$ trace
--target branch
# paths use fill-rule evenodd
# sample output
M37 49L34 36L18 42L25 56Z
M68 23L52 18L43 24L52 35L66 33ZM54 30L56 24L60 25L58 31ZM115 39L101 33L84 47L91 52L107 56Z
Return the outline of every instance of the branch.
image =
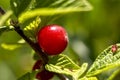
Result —
M26 36L22 30L21 31L19 24L18 26L18 21L15 21L11 20L11 25L13 26L15 31L27 42L38 55L42 58L43 64L43 65L47 64L48 60L48 56L44 53L42 51L38 44L39 43L35 43Z

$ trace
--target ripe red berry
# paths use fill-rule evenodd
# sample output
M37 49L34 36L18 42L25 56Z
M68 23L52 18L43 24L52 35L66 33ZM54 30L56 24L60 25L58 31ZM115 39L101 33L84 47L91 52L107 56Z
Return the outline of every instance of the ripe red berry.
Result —
M39 80L50 80L54 75L54 73L52 72L46 71L48 70L44 70L36 74L36 78Z
M36 79L39 80L50 80L54 75L54 73L52 72L50 72L46 70L43 70L41 71L36 74ZM34 65L32 69L33 71L39 69L41 69L42 62L41 64L42 61L41 60L37 60Z
M43 70L39 72L36 74L36 79L39 80L50 80L54 75L54 73L52 72L50 72L46 70ZM32 69L34 71L38 69L41 69L42 63L42 61L41 60L37 60L34 65Z
M37 69L40 69L42 65L42 61L41 60L37 60L34 65L32 69L33 71Z
M45 26L41 29L40 30L38 33L38 42L40 46L43 51L44 52L48 54L49 55L53 55L60 54L66 47L68 43L68 38L67 33L64 28L58 25L52 24L53 25L49 25Z

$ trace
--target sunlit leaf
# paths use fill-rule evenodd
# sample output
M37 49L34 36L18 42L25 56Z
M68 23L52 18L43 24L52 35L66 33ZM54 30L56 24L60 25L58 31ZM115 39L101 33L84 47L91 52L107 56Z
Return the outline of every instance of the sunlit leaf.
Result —
M21 39L17 42L21 44L25 43L25 40L24 39Z
M114 68L118 66L120 66L120 44L116 44L116 51L113 52L113 46L115 45L110 46L106 49L98 56L93 64L90 68L87 73L87 76L93 76L103 72L109 69Z
M13 13L11 10L7 11L0 19L0 26L4 26L3 25Z
M8 50L13 50L17 48L21 47L21 45L15 44L9 44L3 43L2 42L1 47Z
M97 77L82 77L84 78L80 78L79 80L98 80Z
M19 21L22 22L23 22L28 19L36 16L45 16L59 14L63 14L72 12L87 11L91 10L92 8L90 4L85 0L51 0L53 1L49 0L50 1L46 0L48 1L44 1L42 2L41 0L41 4L40 1L36 2L40 4L39 5L43 5L44 3L44 6L42 7L40 7L36 9L27 11L23 13L19 16ZM49 3L49 7L48 5ZM47 4L47 8L46 6Z
M38 17L33 21L29 24L29 25L24 28L24 31L25 33L29 38L36 39L37 31L38 31L38 27L40 23L41 22L40 17ZM34 39L34 41L35 41L35 40Z
M80 67L76 64L68 57L65 55L62 54L51 58L49 62L45 67L47 70L58 73L72 76L74 78L72 79L78 80L78 79L85 71L87 67L87 63L85 63Z

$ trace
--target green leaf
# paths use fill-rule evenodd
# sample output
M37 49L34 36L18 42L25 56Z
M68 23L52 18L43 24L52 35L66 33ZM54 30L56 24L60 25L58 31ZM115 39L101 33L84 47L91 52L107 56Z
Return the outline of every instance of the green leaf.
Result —
M85 1L87 0L45 0L47 1L43 0L34 0L36 1L35 6L37 8L46 8L47 7L52 8L61 7L62 8L75 6L73 7L87 7Z
M29 72L24 75L18 79L16 80L35 80L35 77L37 73L37 71L32 71L34 72Z
M17 16L27 9L30 4L32 0L10 0L10 4L13 11L16 16Z
M95 77L84 77L80 79L78 80L99 80Z
M36 19L29 24L29 25L24 28L24 31L27 36L32 39L37 39L36 38L37 32L38 31L38 27L41 21L40 17L36 17ZM33 40L35 41L37 40Z
M49 62L45 67L47 70L58 73L72 76L74 78L72 79L78 80L79 77L84 73L87 68L87 63L85 63L80 67L76 64L68 57L66 55L60 54L60 55L52 57Z
M9 18L13 13L10 9L9 11L8 11L1 17L0 18L0 26L4 26L3 25Z
M9 44L3 43L2 42L1 47L8 50L13 50L17 48L21 47L21 45L15 44Z
M72 12L87 11L91 10L92 8L90 4L85 0L49 0L43 1L39 0L41 1L36 0L36 3L34 4L41 5L39 8L35 8L34 10L30 10L25 12L20 15L18 20L20 21L18 22L22 22L21 23L30 18L37 16L46 16L58 14L63 14Z
M106 49L98 56L93 64L90 68L87 73L87 76L93 76L101 73L109 69L114 68L120 66L120 44L118 44L110 46ZM113 46L116 46L116 51L113 51Z

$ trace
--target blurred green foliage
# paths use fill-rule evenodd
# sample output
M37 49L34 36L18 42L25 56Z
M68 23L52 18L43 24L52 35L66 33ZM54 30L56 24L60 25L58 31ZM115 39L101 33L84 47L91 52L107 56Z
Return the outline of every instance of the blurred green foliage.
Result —
M80 64L84 62L88 62L90 64L94 61L98 54L108 46L112 44L119 43L120 41L120 17L120 0L89 0L93 7L93 9L92 11L84 12L80 12L72 13L64 15L53 22L50 23L53 23L58 24L64 26L68 32L69 38L69 46L65 52L64 53L70 56L72 59ZM9 45L13 44L13 46L16 44L20 45L22 47L15 47L14 50L9 50L4 47L0 46L0 76L0 80L9 80L9 79L14 80L18 77L19 77L28 71L30 71L34 62L33 58L33 52L31 48L25 43L19 44L18 41L22 38L14 31L9 31L11 32L6 32L1 35L0 38L0 45L2 45L4 43ZM10 9L9 2L9 0L0 0L0 2L4 2L5 3L0 3L0 6L6 11ZM5 75L7 76L6 79L2 76L1 75ZM75 57L78 56L77 58Z

